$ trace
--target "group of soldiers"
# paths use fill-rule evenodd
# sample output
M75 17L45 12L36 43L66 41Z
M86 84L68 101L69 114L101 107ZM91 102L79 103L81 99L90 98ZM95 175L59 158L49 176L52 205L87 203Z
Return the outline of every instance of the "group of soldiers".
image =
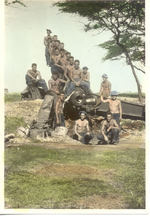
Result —
M30 86L36 83L37 87L42 88L46 94L49 90L54 97L54 108L55 112L56 126L65 126L63 111L64 103L75 89L78 85L82 88L87 92L90 92L90 78L88 70L86 66L81 69L79 60L75 60L71 53L64 49L64 43L59 41L57 35L52 36L51 33L52 33L50 29L46 29L47 34L44 38L45 52L46 62L47 66L51 68L51 78L48 82L48 86L42 78L40 73L37 69L37 64L33 63L31 69L27 71L26 78L26 82L28 86ZM105 103L109 103L109 107L110 111L107 115L106 118L102 123L100 132L97 137L99 141L98 144L109 144L107 143L115 144L119 141L120 121L122 117L122 113L121 102L117 98L117 92L111 92L111 84L108 80L107 74L102 74L103 81L101 84L99 101L97 101L97 105L101 101ZM88 120L87 119L87 114L84 110L79 113L80 117L75 123L74 132L73 138L87 144L93 137L91 134Z

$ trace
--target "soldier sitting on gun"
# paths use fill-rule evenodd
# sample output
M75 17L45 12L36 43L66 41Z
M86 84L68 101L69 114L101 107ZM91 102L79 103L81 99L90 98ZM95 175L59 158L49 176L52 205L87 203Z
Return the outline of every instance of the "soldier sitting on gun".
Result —
M73 135L73 139L79 140L80 141L85 144L88 144L89 142L92 138L91 133L90 135L89 123L87 119L86 120L86 115L87 115L85 111L81 111L80 114L80 119L76 120L75 125L75 134Z
M97 137L98 141L99 140L98 144L115 144L119 142L119 133L120 129L118 124L117 124L116 120L112 118L112 114L109 112L108 111L106 118L102 123L100 134Z
M26 84L30 87L34 86L41 87L42 87L45 93L47 92L48 88L46 83L44 79L43 80L40 73L37 69L37 64L35 63L32 64L32 69L28 70L26 76L25 75L26 80Z

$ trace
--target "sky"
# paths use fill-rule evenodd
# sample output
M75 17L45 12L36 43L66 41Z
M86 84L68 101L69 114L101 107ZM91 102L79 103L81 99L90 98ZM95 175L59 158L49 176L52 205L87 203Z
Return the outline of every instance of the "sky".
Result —
M130 66L127 66L125 60L117 61L104 61L102 60L106 53L106 50L99 47L98 44L100 44L111 38L111 33L107 32L99 33L94 31L84 32L83 27L83 23L86 23L86 19L73 14L61 13L58 8L52 6L52 1L44 0L23 0L27 6L26 8L17 5L13 6L5 7L5 71L4 75L5 81L5 88L8 88L9 92L21 92L26 87L25 76L27 70L31 68L31 64L35 62L43 78L48 82L51 76L50 68L46 66L45 55L45 48L43 43L43 39L46 34L46 29L49 28L52 30L52 35L57 34L59 40L65 44L65 47L75 58L80 60L81 67L86 66L89 68L91 85L92 92L98 92L100 88L100 84L102 80L101 75L106 72L112 84L112 90L116 90L119 92L137 92L137 86L131 70ZM138 77L142 87L142 91L145 91L145 83L144 76L141 72L137 72Z

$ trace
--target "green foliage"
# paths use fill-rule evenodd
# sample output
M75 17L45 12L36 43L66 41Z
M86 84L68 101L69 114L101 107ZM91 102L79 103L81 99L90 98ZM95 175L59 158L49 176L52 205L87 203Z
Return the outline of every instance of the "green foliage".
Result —
M21 95L18 93L7 93L9 94L5 94L5 102L10 102L21 101Z
M138 93L120 93L119 96L124 97L137 98L138 98ZM142 97L145 98L145 93L142 93Z
M10 148L6 149L5 158L5 192L6 204L12 208L83 208L82 206L76 205L76 201L80 200L80 198L87 196L98 195L102 197L106 197L112 195L118 197L123 197L126 208L145 208L145 182L144 177L145 167L144 163L145 159L145 153L144 149L132 149L120 151L119 150L107 151L92 151L78 150L56 149L47 149L43 147L35 146L27 146L23 146ZM86 177L82 171L80 175L74 174L72 168L72 176L62 169L70 164L71 164L79 170L78 166L85 166L85 170L88 168L95 168L100 171L94 175L89 172ZM60 175L54 173L56 172L46 169L47 166L55 166L55 164L61 166L60 174ZM41 168L46 170L44 173L40 172ZM102 173L111 173L112 176L104 174ZM63 171L65 176L61 175Z
M122 127L125 128L123 127L133 130L135 129L141 131L144 129L145 129L145 122L143 121L137 120L133 121L135 120L126 119L123 119L121 122Z
M53 4L59 7L60 11L70 13L75 13L88 19L89 23L85 25L85 31L92 30L98 30L96 29L111 31L113 35L113 42L114 43L110 44L110 40L100 45L100 46L104 48L108 51L104 59L105 60L109 59L113 60L120 59L115 57L121 56L127 52L130 56L132 61L140 61L143 65L145 60L144 43L144 33L145 29L144 24L145 20L144 1L87 1L77 1L79 2L73 1L68 1L64 2L60 2Z
M23 118L15 117L9 117L5 116L5 133L7 134L11 133L15 133L17 128L21 126L25 127L26 125L26 124Z

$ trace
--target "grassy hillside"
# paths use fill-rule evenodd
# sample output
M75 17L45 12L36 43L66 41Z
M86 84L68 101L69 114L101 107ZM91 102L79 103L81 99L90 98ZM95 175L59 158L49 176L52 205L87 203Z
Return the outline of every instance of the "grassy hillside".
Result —
M49 149L38 146L24 146L10 148L6 149L5 158L5 165L6 169L5 176L5 192L6 208L107 208L113 209L118 208L130 208L132 209L145 208L145 186L144 173L145 167L144 163L145 154L144 149L135 149L115 151L116 150L94 151L59 149Z

